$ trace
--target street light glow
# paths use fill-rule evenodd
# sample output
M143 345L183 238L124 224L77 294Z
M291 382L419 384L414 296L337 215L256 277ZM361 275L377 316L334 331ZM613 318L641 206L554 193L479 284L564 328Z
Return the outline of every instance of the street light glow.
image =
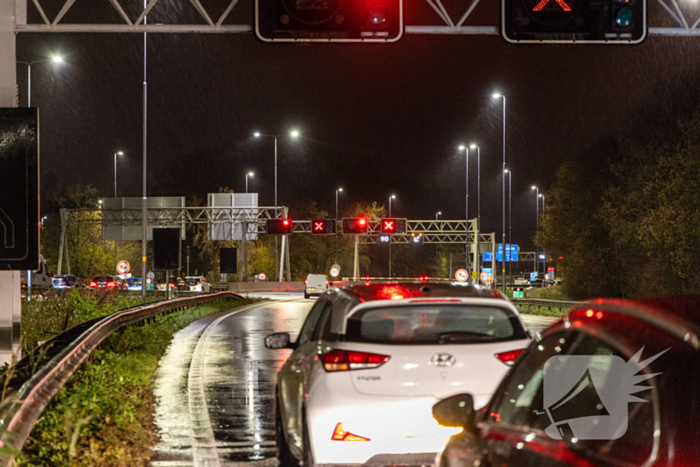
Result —
M63 57L59 56L53 56L52 59L53 63L58 64L64 63L63 62Z
M492 97L495 99L500 98L503 96L499 93L494 93Z
M258 132L255 132L254 135L254 137L258 138L262 135Z
M463 145L461 145L457 148L460 150L465 150L465 146Z
M505 173L509 173L509 169L505 169L504 172Z
M473 142L470 146L471 149L476 149L477 147L478 146L474 143Z
M539 194L538 197L543 197L543 194Z
M339 193L340 192L343 192L343 188L338 188Z
M118 150L117 155L122 156L124 155L124 152L123 151L119 151Z
M536 186L532 186L531 189L534 190L538 188Z
M290 135L294 138L295 138L299 137L300 133L298 131L294 130L295 131L291 131Z
M250 172L247 174L251 177L255 176L254 175L254 172Z
M391 199L395 199L397 197L395 195L391 195Z

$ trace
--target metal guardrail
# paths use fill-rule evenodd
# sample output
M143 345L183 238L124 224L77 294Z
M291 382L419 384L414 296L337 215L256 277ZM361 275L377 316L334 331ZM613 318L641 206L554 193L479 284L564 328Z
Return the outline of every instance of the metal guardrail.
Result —
M182 298L140 306L116 312L101 319L90 326L64 348L20 387L18 391L9 396L0 406L0 466L10 466L15 453L19 452L43 410L55 394L60 390L81 364L100 343L115 331L124 326L140 322L160 314L195 305L231 298L244 299L241 295L229 291L187 298Z
M514 305L519 306L530 306L550 308L554 308L567 309L572 307L580 303L576 301L566 301L543 299L518 299L510 298L510 300Z

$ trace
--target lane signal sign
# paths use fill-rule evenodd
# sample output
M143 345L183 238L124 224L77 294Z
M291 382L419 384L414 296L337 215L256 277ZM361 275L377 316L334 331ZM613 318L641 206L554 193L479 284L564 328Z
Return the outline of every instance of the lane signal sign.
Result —
M311 233L321 235L332 234L336 234L336 220L332 219L325 219L321 220L312 220L311 223L312 226Z
M405 233L406 229L406 220L398 218L387 218L381 220L381 233L394 234L401 234Z

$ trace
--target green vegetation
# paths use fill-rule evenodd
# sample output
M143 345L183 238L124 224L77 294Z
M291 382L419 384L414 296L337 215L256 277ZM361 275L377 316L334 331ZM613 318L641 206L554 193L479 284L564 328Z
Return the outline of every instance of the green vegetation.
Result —
M133 294L126 294L115 291L89 290L82 291L74 290L51 292L42 300L23 301L22 305L21 328L25 351L35 348L39 342L43 342L60 333L80 323L110 314L118 310L140 305L140 296ZM153 296L149 301L157 300Z
M677 115L662 107L648 114L648 119L628 124L636 132L602 142L588 151L581 157L564 164L559 170L557 183L547 194L547 210L540 222L541 230L536 242L547 251L566 280L563 285L566 294L575 299L609 296L631 297L696 293L700 292L700 276L697 272L696 260L700 257L700 174L700 113Z
M105 340L101 346L90 355L64 388L60 390L50 403L35 426L18 459L20 466L145 466L152 453L151 448L157 441L153 417L155 400L151 390L152 380L160 359L168 347L173 333L199 318L250 302L241 300L194 307L167 315L159 315L154 320L142 325L123 328Z

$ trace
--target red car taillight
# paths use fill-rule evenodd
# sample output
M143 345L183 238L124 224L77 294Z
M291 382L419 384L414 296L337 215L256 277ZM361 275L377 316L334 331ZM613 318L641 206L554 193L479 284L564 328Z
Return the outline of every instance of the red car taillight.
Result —
M335 427L332 436L331 440L336 441L370 441L370 439L350 433L344 430L343 423L338 423Z
M514 350L495 354L495 357L504 363L508 365L512 365L517 358L525 349L518 349Z
M112 281L113 282L108 282L106 286L108 288L114 288L116 287L116 283Z
M97 283L93 281L91 281L89 286L92 288L97 288Z
M364 352L335 349L321 356L324 365L324 369L328 372L369 369L378 368L389 360L390 356L383 355Z

